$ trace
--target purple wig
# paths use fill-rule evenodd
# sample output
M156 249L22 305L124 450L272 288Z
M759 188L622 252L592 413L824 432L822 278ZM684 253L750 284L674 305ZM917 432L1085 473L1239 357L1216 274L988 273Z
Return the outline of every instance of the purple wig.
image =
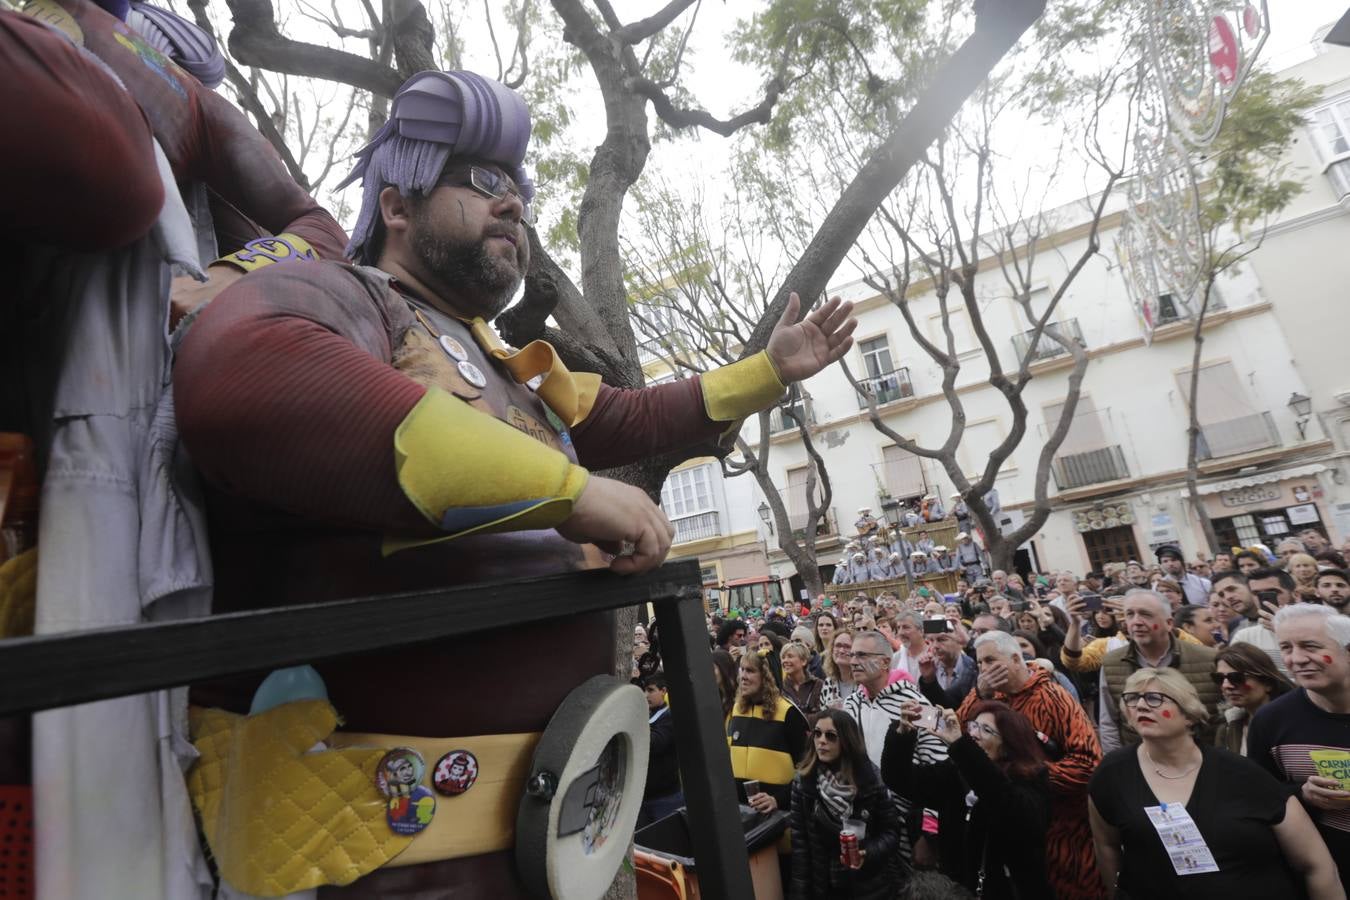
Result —
M466 71L430 71L414 74L395 94L389 118L368 144L357 153L357 164L338 189L361 178L363 187L361 207L346 254L357 263L371 264L371 239L380 223L379 195L385 186L393 186L404 196L428 193L436 184L448 160L454 157L480 159L500 165L515 181L526 203L533 199L534 189L522 166L532 127L525 101L514 91L494 80Z
M124 18L153 48L172 60L209 89L214 89L223 81L225 74L225 61L214 37L194 23L165 9L137 0L130 4L130 13Z

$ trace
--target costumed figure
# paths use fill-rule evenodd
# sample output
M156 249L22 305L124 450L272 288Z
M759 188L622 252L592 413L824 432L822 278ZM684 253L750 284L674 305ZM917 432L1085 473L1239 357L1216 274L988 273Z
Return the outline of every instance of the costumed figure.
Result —
M894 577L888 561L886 551L880 547L872 548L868 566L869 580L874 581L888 580Z
M957 544L955 552L955 560L968 581L972 582L986 575L987 571L982 550L965 531L957 535Z
M638 390L620 390L568 369L542 340L515 352L504 346L488 323L507 305L529 268L531 183L522 166L532 123L517 93L475 73L428 71L412 76L394 96L388 121L358 156L363 198L347 251L352 264L283 262L254 271L217 296L191 323L173 372L177 419L185 448L204 480L217 580L213 610L223 612L539 575L607 565L618 573L641 572L663 561L674 533L663 513L639 489L588 473L734 435L744 417L775 403L791 382L807 377L848 351L851 307L831 300L794 325L801 304L793 294L764 351L698 377ZM324 886L325 898L462 894L483 897L599 895L621 863L636 816L644 764L610 757L646 744L645 703L629 684L612 685L613 616L570 613L560 597L557 620L313 664L326 698L311 690L255 711L256 675L193 685L193 736L200 758L188 774L198 818L221 878L239 892L275 896ZM533 762L563 729L629 727L636 703L636 729L582 766L596 779L588 790L524 791ZM373 777L380 755L393 749L417 752L434 778L444 754L466 750L475 760L478 782L459 794L421 782L406 796L387 797ZM598 685L621 715L593 717L592 685ZM303 807L266 801L292 790L313 799ZM549 828L536 814L563 816L576 828Z
M920 533L918 539L913 542L914 549L922 552L927 556L931 555L935 546L935 543L928 533L925 531Z
M931 523L936 522L940 522L945 516L944 510L937 496L933 494L924 495L921 506L921 514L923 521Z
M918 525L924 520L920 510L920 501L914 501L910 506L906 507L905 511L902 516L902 526L906 528L912 528Z
M956 572L959 568L958 562L945 545L936 545L933 551L932 562L943 572Z
M964 500L959 492L951 493L951 508L949 512L956 520L958 531L971 531L972 516Z
M930 574L937 574L942 571L935 562L923 551L916 550L911 555L911 566L913 571L914 577L919 577Z
M859 535L871 535L875 533L879 525L878 521L872 514L871 508L865 506L858 509L858 518L855 522L855 529Z
M839 559L834 571L831 583L835 585L844 585L851 584L850 559L850 555L846 554Z
M5 424L34 436L43 466L35 631L44 634L199 616L208 612L213 579L204 518L190 466L176 450L169 364L180 335L168 333L173 278L210 290L243 273L226 261L202 267L219 253L232 257L257 238L280 254L341 259L346 237L334 219L293 181L270 145L231 103L209 90L225 67L213 39L191 22L149 5L79 0L40 0L0 14L0 100L14 121L0 142L6 188L0 191L7 283L0 309ZM53 710L33 716L34 848L43 896L71 898L211 896L215 887L198 838L182 773L194 757L186 735L186 690L174 689Z
M870 580L870 574L866 554L860 550L852 554L849 565L851 583L856 584L863 584Z

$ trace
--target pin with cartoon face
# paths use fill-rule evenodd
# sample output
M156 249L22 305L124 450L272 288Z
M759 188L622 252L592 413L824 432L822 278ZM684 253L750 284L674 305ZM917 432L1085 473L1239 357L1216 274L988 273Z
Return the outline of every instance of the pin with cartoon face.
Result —
M382 757L377 767L375 781L377 788L386 798L408 797L418 787L425 772L425 762L420 753L410 748L400 747L391 750Z
M441 794L451 796L463 794L473 786L478 776L478 762L473 754L466 750L454 750L442 756L438 761L433 771L433 787Z

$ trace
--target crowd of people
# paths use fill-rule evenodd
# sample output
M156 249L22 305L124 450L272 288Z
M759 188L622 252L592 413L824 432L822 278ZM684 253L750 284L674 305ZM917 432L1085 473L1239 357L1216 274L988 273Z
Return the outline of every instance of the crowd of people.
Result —
M1344 898L1350 851L1350 571L1322 534L1312 531L1268 549L1262 545L1188 563L1177 546L1159 547L1153 564L1129 560L1092 572L994 573L941 596L923 588L840 600L827 592L808 604L710 612L709 637L739 799L758 814L786 811L790 836L779 861L790 898L984 897L989 898ZM642 627L635 640L634 671L653 707L653 755L642 825L682 805L663 696L658 639Z

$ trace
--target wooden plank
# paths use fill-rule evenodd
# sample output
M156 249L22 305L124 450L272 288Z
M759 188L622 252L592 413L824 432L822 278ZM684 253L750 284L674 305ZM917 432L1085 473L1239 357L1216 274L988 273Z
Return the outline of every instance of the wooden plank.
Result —
M0 641L0 716L129 695L227 675L261 671L391 647L408 645L588 612L614 609L639 603L678 600L701 620L701 588L698 563L692 560L669 563L647 574L624 577L603 570L530 579L481 583L434 590L212 616L177 622L146 624Z
M753 898L754 893L731 765L719 692L714 677L706 621L700 607L688 602L665 601L654 604L660 639L690 831L701 896L713 898Z

